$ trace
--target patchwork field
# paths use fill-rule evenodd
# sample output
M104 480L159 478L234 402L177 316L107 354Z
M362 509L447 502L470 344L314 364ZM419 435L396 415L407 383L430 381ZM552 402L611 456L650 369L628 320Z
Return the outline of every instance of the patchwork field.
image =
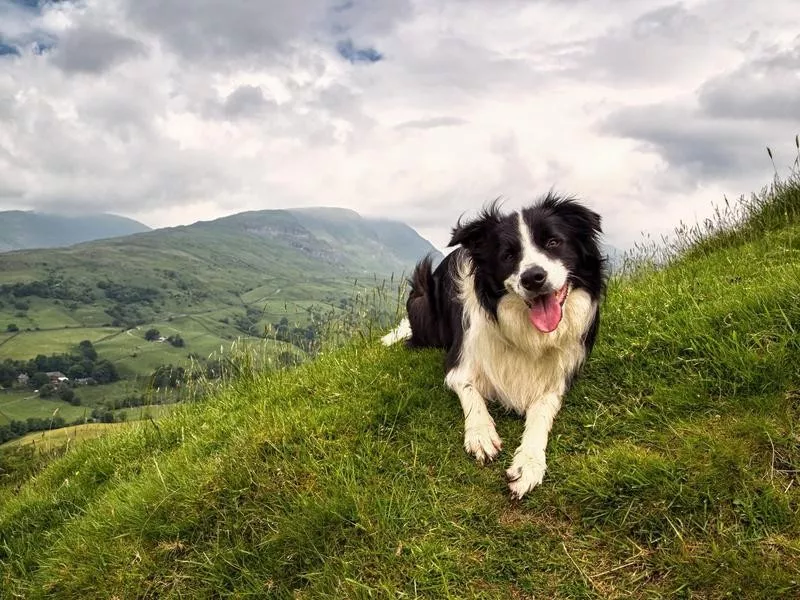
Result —
M6 424L13 420L23 421L29 418L38 418L43 419L61 416L68 422L86 416L91 410L91 406L73 406L68 403L58 399L44 399L29 391L0 391L0 425Z

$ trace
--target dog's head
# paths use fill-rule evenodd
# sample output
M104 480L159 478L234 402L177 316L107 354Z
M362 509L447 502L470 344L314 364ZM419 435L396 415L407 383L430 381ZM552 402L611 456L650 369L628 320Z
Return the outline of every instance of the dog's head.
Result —
M603 283L602 260L598 245L598 237L601 232L601 216L574 200L550 194L532 206L508 215L501 214L495 201L474 220L464 224L460 222L453 230L449 246L460 244L471 256L476 292L483 307L495 317L499 301L505 294L516 294L528 305L530 322L539 330L546 333L557 329L562 317L562 308L571 289L584 288L594 300L600 295Z

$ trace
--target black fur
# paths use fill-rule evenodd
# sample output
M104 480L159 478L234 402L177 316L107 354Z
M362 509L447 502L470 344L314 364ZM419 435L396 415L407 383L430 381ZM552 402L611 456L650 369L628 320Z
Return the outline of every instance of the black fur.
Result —
M476 293L489 318L497 318L498 303L507 291L502 283L516 269L521 249L517 214L502 215L496 200L481 212L477 218L466 223L459 221L453 230L449 246L461 246L445 257L434 271L429 256L419 262L411 278L411 290L406 306L412 333L407 345L411 347L436 347L448 350L446 365L447 370L458 364L460 349L463 337L462 304L458 297L456 265L463 252L471 257ZM569 280L573 288L586 290L594 300L599 300L605 289L605 261L600 251L598 237L602 233L600 216L572 198L566 198L551 193L532 206L523 209L522 214L534 244L542 251L562 261L570 273ZM599 325L599 309L583 340L587 357L593 348ZM547 249L547 242L553 239L560 240L556 248Z

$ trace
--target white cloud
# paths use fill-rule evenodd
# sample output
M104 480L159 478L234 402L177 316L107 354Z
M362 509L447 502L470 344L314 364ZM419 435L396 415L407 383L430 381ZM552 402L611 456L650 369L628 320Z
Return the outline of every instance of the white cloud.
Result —
M688 0L682 3L638 0L567 1L323 0L254 3L243 0L86 0L80 3L63 2L32 11L13 5L0 15L0 42L20 47L20 54L0 57L0 206L118 211L154 226L186 223L246 210L297 205L335 205L406 221L439 246L444 246L455 218L500 195L515 207L551 189L579 195L602 213L610 242L628 245L646 228L658 236L679 222L708 215L714 202L762 187L773 173L763 146L789 149L800 125L799 41L795 38L800 22L794 0L772 0L762 5L744 0ZM38 54L36 41L54 44L50 50Z

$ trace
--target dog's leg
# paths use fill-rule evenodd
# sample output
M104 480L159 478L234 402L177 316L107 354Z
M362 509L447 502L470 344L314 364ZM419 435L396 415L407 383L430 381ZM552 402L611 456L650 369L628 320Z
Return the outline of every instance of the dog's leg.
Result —
M449 371L445 380L447 386L456 393L460 401L464 415L465 421L464 446L466 451L474 456L481 464L494 459L502 448L502 443L496 431L494 422L488 411L485 400L475 388L468 368L463 365L459 365Z
M546 469L546 460L545 453L549 435L554 419L561 407L561 395L550 393L530 405L526 411L525 427L520 446L516 450L511 466L506 472L512 496L519 499L526 493L542 482Z
M384 345L389 346L394 344L400 341L410 339L412 334L409 318L403 318L396 328L381 338L381 341Z

